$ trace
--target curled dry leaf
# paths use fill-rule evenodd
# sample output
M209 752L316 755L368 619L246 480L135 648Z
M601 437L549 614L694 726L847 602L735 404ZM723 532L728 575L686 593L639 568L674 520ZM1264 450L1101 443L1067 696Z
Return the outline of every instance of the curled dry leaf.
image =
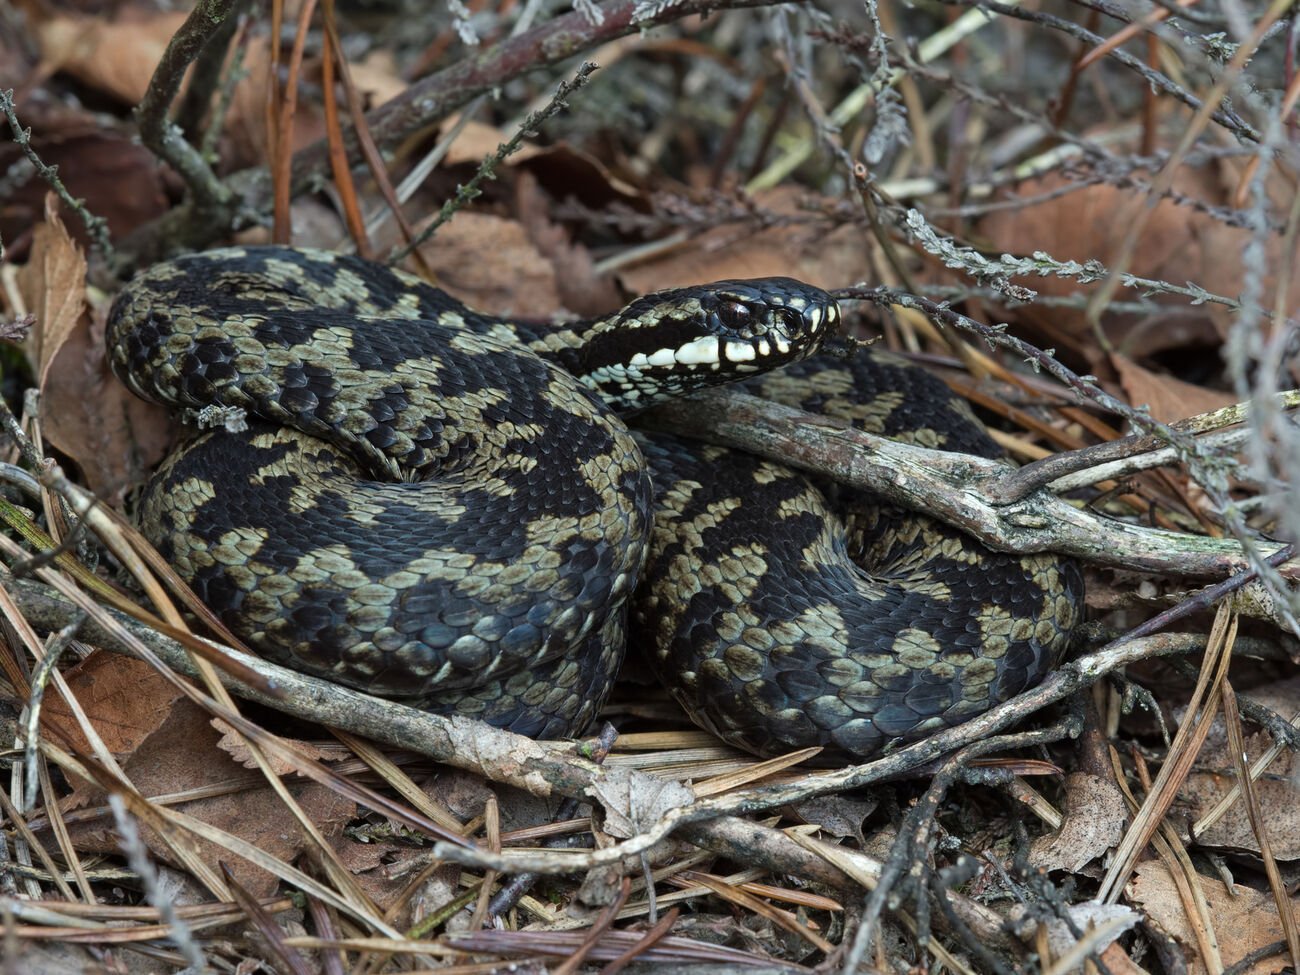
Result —
M1077 873L1093 860L1102 857L1120 842L1128 817L1128 809L1121 792L1111 779L1085 773L1075 773L1067 777L1065 785L1067 814L1059 830L1034 840L1029 855L1029 862L1033 866L1048 870L1061 870Z
M1276 773L1263 776L1254 786L1273 855L1280 861L1294 861L1300 859L1300 805L1297 801L1297 787L1289 777L1278 778ZM1239 799L1217 822L1197 835L1197 846L1225 851L1244 851L1255 854L1260 853L1260 843L1250 822L1244 803ZM1193 821L1211 811L1236 782L1231 774L1192 772L1184 783L1179 796L1189 820Z
M47 201L45 222L36 227L30 261L19 273L19 291L36 319L28 340L28 354L38 379L43 430L47 440L81 467L91 491L110 501L138 480L143 472L159 460L171 438L169 422L162 411L135 398L110 373L104 353L104 327L107 309L100 306L86 315L85 258L67 233L51 194Z
M639 835L672 809L692 803L695 799L693 791L679 783L656 779L652 786L647 777L636 775L630 770L616 768L606 772L598 783L588 790L588 794L601 805L605 814L603 829L612 835L624 839Z

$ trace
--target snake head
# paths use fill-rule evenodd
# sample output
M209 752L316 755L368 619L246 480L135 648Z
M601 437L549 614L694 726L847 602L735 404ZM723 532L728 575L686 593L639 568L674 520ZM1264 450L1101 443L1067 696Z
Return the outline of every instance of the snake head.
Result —
M775 277L749 280L730 280L656 293L639 298L614 315L596 324L589 336L585 364L580 378L618 411L632 411L709 386L731 382L805 358L817 351L826 337L840 325L839 305L829 293L794 279Z

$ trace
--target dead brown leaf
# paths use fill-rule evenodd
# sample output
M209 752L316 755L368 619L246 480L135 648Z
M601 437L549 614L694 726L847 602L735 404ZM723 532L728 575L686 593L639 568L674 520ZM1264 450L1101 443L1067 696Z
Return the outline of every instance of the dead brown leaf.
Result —
M675 808L692 803L695 798L693 791L679 783L663 780L651 784L649 780L635 778L631 770L614 768L587 791L592 798L600 803L600 810L604 813L603 830L612 835L624 838L633 836Z
M1230 892L1222 882L1197 875L1197 880L1208 905L1223 962L1227 966L1231 966L1252 952L1281 940L1283 930L1271 894L1238 885ZM1126 888L1131 903L1145 912L1152 923L1176 939L1184 947L1192 961L1189 970L1195 975L1207 972L1206 964L1197 951L1197 943L1173 878L1168 869L1160 862L1148 861L1138 866ZM1246 975L1272 975L1285 969L1289 963L1284 951L1245 969Z
M162 724L144 740L124 764L124 770L143 796L158 796L205 789L231 789L225 794L175 804L176 809L239 837L281 861L292 862L307 843L300 826L269 786L258 784L259 778L217 749L218 733L211 725L209 714L187 700L178 701ZM290 781L289 789L312 822L328 837L336 835L355 813L355 804L318 783ZM277 887L279 881L226 849L192 836L204 860L215 868L218 859L229 863L237 881L257 897L269 896ZM117 839L111 829L100 824L75 828L74 841L81 851L117 852ZM166 846L147 828L141 832L150 849L162 860L171 861Z
M260 764L253 755L245 738L222 720L214 720L213 724L221 734L217 746L234 761L248 769L256 769ZM319 746L300 739L293 742L294 747L303 758L322 762L341 761L351 756L350 750L337 743ZM300 767L299 763L285 760L269 753L264 756L267 763L278 775L292 774Z
M1274 856L1281 861L1300 860L1300 809L1295 782L1296 758L1284 749L1255 782L1262 817ZM1235 761L1230 752L1221 718L1217 720L1198 759L1197 767L1188 777L1180 791L1179 805L1190 823L1208 813L1236 783ZM1260 848L1243 803L1239 800L1216 823L1196 836L1198 846L1259 854ZM1300 677L1275 682L1242 695L1289 719L1300 710ZM1245 738L1245 749L1248 762L1252 765L1273 745L1273 738L1260 731Z
M138 6L126 5L114 20L74 15L55 15L36 25L35 33L45 65L63 71L92 88L106 93L126 104L136 104L143 97L153 72L171 38L187 17L183 12L143 13Z
M555 284L562 306L579 315L597 316L622 305L622 296L612 278L599 272L588 248L572 241L564 225L549 218L550 200L540 189L536 179L528 170L519 170L516 182L516 201L520 222L532 243L554 268Z
M1154 372L1141 366L1123 354L1112 351L1110 358L1127 396L1127 401L1137 406L1146 405L1155 419L1165 422L1171 422L1231 405L1237 402L1236 395L1186 382L1166 374Z
M489 214L461 211L438 230L435 239L421 248L421 253L437 277L438 284L474 308L490 313L537 318L548 317L562 307L555 280L555 270L528 239L525 230L519 223Z
M72 241L59 214L57 199L52 192L45 195L45 220L35 230L29 262L18 272L18 286L27 311L37 316L37 324L29 334L28 353L40 388L46 384L51 363L81 322L85 306L85 285L86 263L80 248Z
M1288 861L1300 860L1300 812L1295 784L1289 778L1278 778L1275 773L1258 779L1254 784L1273 855L1279 860ZM1222 850L1243 851L1259 854L1260 845L1248 818L1244 804L1239 800L1213 825L1196 836L1197 846ZM1188 776L1180 792L1180 801L1187 801L1186 811L1192 820L1209 812L1235 784L1235 775L1194 772Z
M50 443L80 466L92 491L102 498L112 501L160 459L170 439L170 425L163 410L135 398L110 373L103 350L106 308L100 307L85 315L85 259L69 236L50 196L45 222L36 228L31 257L18 276L20 293L37 319L29 335L28 354L38 378L43 432Z
M863 847L867 841L862 828L867 819L877 808L878 802L874 800L860 800L838 795L830 795L803 801L792 805L791 810L805 823L815 823L825 834L840 839L853 838Z
M154 157L124 127L106 125L103 116L75 105L33 99L21 105L23 125L31 125L39 152L45 164L58 168L58 174L72 196L82 200L89 211L107 222L112 238L121 238L162 213L167 204L161 172ZM0 213L0 233L8 245L26 247L31 229L42 222L47 184L35 172L16 165L22 154L18 146L0 143L0 171L8 171L13 181ZM67 230L83 246L88 236L82 220L72 219Z
M187 17L183 12L143 12L138 6L124 5L111 19L63 14L48 17L37 24L35 31L45 70L65 72L91 88L105 93L125 104L136 105L144 95L154 71L173 35ZM266 93L270 69L269 49L266 43L248 45L243 66L245 76L236 88L225 123L226 138L220 154L224 165L233 168L266 161ZM300 97L294 123L291 147L296 150L324 136L322 113L315 100ZM362 93L378 103L403 89L404 81L376 66L354 68L354 77ZM319 62L308 59L304 66L304 80L318 81Z
M376 46L361 61L349 63L351 80L360 94L367 109L381 105L400 94L409 86L404 78L392 52Z
M1146 192L1097 184L1041 203L1031 199L1067 184L1066 177L1056 174L1020 184L1019 193L1029 201L1024 206L1000 210L986 217L977 229L993 251L1021 254L1042 250L1061 260L1099 260L1111 267L1126 237L1147 204ZM1250 233L1193 207L1164 199L1148 215L1128 271L1139 276L1182 285L1191 280L1212 292L1233 297L1242 291L1244 268L1241 259ZM1131 316L1108 316L1104 324L1108 336L1120 351L1135 359L1162 349L1217 345L1231 322L1231 311L1220 306L1205 305L1201 315L1136 320ZM1173 192L1212 206L1227 206L1237 173L1227 166L1222 170L1181 168L1173 182ZM1092 342L1081 310L1030 306L1016 311L1016 316L1054 335L1072 338L1089 352ZM1084 290L1074 282L1057 278L1034 278L1032 288L1048 295L1065 295ZM1264 266L1278 270L1288 262L1279 236L1270 236ZM1290 255L1291 266L1288 306L1294 308L1300 300L1300 255ZM1269 278L1262 304L1272 306L1274 279ZM1133 300L1140 296L1133 289L1120 289L1116 300ZM1186 309L1186 298L1170 297L1167 303Z
M381 910L387 911L398 906L397 899L419 871L424 869L434 858L428 850L413 846L409 840L369 835L363 840L343 832L330 843L343 866L353 875L358 885ZM442 905L453 899L459 891L457 883L462 868L454 864L445 864L436 870L414 898L401 905L402 912L396 924L407 927L419 918L411 915L422 906ZM430 890L433 885L446 891ZM445 883L439 883L439 878L446 878Z
M824 288L840 287L872 276L862 232L854 225L844 226L828 233L820 225L794 224L755 230L751 227L725 226L700 234L670 252L620 270L619 275L632 292L641 293L721 279L772 276L790 276ZM807 194L787 189L774 189L757 197L756 202L767 210L794 215L801 213L799 203Z
M180 693L151 666L143 661L113 653L97 652L67 672L65 678L80 707L111 753L117 756L129 755L165 721ZM55 729L71 747L81 751L89 751L90 747L72 713L60 695L49 694L41 711L43 727Z

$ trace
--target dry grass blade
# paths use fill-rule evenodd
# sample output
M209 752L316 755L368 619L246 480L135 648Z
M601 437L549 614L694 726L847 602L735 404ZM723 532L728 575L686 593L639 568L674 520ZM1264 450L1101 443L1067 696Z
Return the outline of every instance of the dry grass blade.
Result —
M311 18L315 8L316 0L306 0L299 6L297 26L284 89L280 91L275 71L270 74L274 103L278 103L273 125L280 137L272 142L273 151L271 161L274 195L272 239L276 242L286 244L291 241L293 232L290 209L291 201L292 141L291 137L296 113L303 56ZM268 39L273 48L278 51L280 36L276 32ZM273 60L273 66L278 60L278 53Z
M280 962L292 975L311 975L314 969L300 952L286 944L284 932L269 913L263 910L257 899L251 896L237 881L227 865L223 861L220 865L224 878L237 902L244 911L252 925Z
M1246 808L1252 829L1257 840L1269 885L1275 901L1290 955L1293 969L1300 972L1300 933L1297 928L1290 892L1280 873L1272 848L1267 826L1250 772L1236 696L1230 684L1225 680L1222 687L1222 703L1230 750L1235 762L1238 783L1244 794Z
M1139 34L1152 28L1170 16L1174 11L1165 7L1160 7L1146 15L1140 20L1129 24L1113 34L1105 43L1094 48L1079 59L1075 67L1080 72L1095 63ZM1176 7L1193 7L1198 0L1177 0Z
M560 965L554 969L554 975L576 975L580 967L602 937L611 927L631 893L631 879L625 875L621 882L618 894L615 900L605 908L587 933L583 943Z
M1098 899L1105 903L1115 903L1141 852L1159 827L1176 796L1210 730L1218 705L1220 689L1225 679L1238 623L1228 600L1220 605L1209 640L1198 683L1187 706L1187 714L1170 748L1169 753L1142 807L1115 854L1115 858L1100 886Z
M804 749L764 761L750 763L745 767L697 782L692 787L697 797L705 797L720 794L749 785L767 778L810 759L821 753L823 749L818 747Z
M1226 812L1242 797L1241 785L1239 781L1229 788L1215 805L1189 827L1189 833L1194 841L1221 819ZM1285 743L1279 740L1270 745L1250 767L1249 774L1251 781L1258 780L1286 749ZM1293 727L1300 728L1300 712L1296 712L1288 720Z
M1152 837L1152 844L1159 858L1167 867L1175 885L1183 912L1190 925L1201 957L1211 972L1223 971L1223 965L1219 943L1210 910L1200 883L1200 877L1173 825L1166 821L1161 826L1160 834ZM1140 807L1127 782L1118 755L1111 748L1111 757L1115 780L1132 812L1136 813ZM1139 754L1136 758L1138 775L1149 793L1151 785L1144 763Z
M463 951L513 956L546 955L556 957L568 957L585 939L584 931L558 932L502 931L471 932L445 936L442 943ZM684 965L709 963L734 965L740 967L771 966L772 959L740 950L680 937L666 937L634 956L651 963ZM627 950L639 947L644 935L634 932L613 930L606 932L587 957L594 960L610 961L620 958Z
M713 877L717 881L757 896L781 901L816 910L833 911L843 911L843 906L838 901L811 892L756 882L756 878L764 871L750 870L730 877ZM685 869L669 878L671 883L689 890L696 888L699 882L695 879L699 874L695 870ZM704 890L712 890L705 885Z
M0 789L0 809L13 826L17 836L30 850L34 851L50 877L53 884L64 897L68 904L77 904L77 896L64 878L63 872L46 850L44 845L28 826L22 814L12 803L4 791Z
M432 800L390 758L368 741L335 728L332 733L368 766L374 770L415 809L452 835L466 835L465 826L440 805Z
M459 846L467 842L458 831L451 831L380 794L365 788L326 767L313 756L303 754L295 745L268 733L238 713L221 685L209 674L210 686L216 688L222 700L205 696L163 664L143 642L101 607L48 569L39 572L44 580L77 605L92 619L111 633L117 634L133 653L150 663L165 679L198 705L221 719L248 739L253 755L258 754L254 746L260 746L296 771L366 806L419 830ZM106 768L116 768L116 764L84 716L82 722L90 741L98 743L96 758ZM272 787L283 793L279 777L264 765L263 770ZM340 876L345 887L353 887L350 876L342 872ZM65 692L69 707L79 708L74 696ZM307 825L308 833L316 833L314 825ZM0 536L0 548L9 541ZM124 781L121 771L117 768L116 775ZM56 672L55 679L62 680Z
M341 56L342 44L337 29L333 0L324 0L325 29L334 51L338 53L337 64L347 99L357 139L368 168L382 196L389 207L407 243L414 239L414 231L407 220L389 176L382 156L371 134L360 95L352 79L350 69L345 58ZM434 279L433 272L417 249L413 254L413 258L426 280ZM363 229L361 238L356 238L359 246L366 241Z
M646 954L653 946L666 937L675 924L679 916L679 908L672 908L656 923L650 928L633 944L612 960L601 970L600 975L614 975L637 958Z
M335 32L326 31L325 46L322 62L322 88L330 166L342 210L349 233L360 257L370 258L372 252L349 164L342 130L335 89L335 60L343 57L335 43ZM332 4L327 4L324 11L327 21L333 17Z
M1177 967L1179 952L1209 973L1300 950L1284 892L1286 783L1265 780L1277 747L1246 772L1235 708L1281 745L1298 738L1264 711L1297 714L1289 680L1235 700L1225 672L1242 689L1288 675L1300 631L1293 538L1300 537L1295 419L1300 381L1287 316L1300 298L1300 207L1286 142L1300 84L1286 53L1291 0L1219 4L1174 0L1122 11L1103 0L941 0L938 8L881 0L775 4L770 0L579 0L564 9L530 0L452 0L437 24L391 2L203 0L189 17L112 3L0 19L1 60L23 91L0 94L12 144L0 146L0 340L17 340L37 381L21 423L0 398L0 426L18 449L5 451L0 609L11 630L0 667L29 748L1 805L8 958L27 947L132 952L159 964L360 973L643 970L800 971L798 966L1000 972ZM685 724L672 696L623 683L606 713L631 733L609 749L534 740L317 680L248 655L135 530L92 498L118 498L170 444L168 425L115 380L103 356L110 302L126 275L181 252L278 240L371 253L390 212L409 249L472 308L557 324L678 284L776 274L804 279L843 300L844 322L933 372L980 411L1015 466L884 441L729 389L665 413L675 435L699 435L928 512L996 550L1064 555L1088 563L1090 632L1131 631L1075 652L1015 699L859 764L812 771L815 749L761 761ZM1159 683L1165 655L1204 655L1189 713L1160 763L1148 724L1119 720L1121 683L1163 718L1185 688ZM1175 794L1199 805L1222 794L1204 742L1222 699L1239 784L1181 840ZM153 860L212 903L168 912ZM758 700L811 679L780 667L746 688ZM439 242L426 248L405 220L444 203ZM1267 599L1237 599L1248 637L1219 603L1249 583ZM1264 869L1236 867L1251 820ZM1227 849L1239 882L1209 876L1216 849ZM46 195L51 187L82 222L65 228ZM255 547L224 537L197 561ZM829 709L874 695L840 684ZM1204 829L1238 798L1247 805L1212 835ZM695 524L704 539L727 514L714 506ZM1002 761L964 761L997 736ZM1060 72L1024 50L1066 50ZM830 660L816 668L831 684L851 674ZM1092 688L1108 713L1071 707ZM101 228L87 268L82 228ZM1136 909L1149 922L1112 941ZM521 869L548 875L530 897Z
M749 892L710 875L693 871L682 874L682 879L691 881L709 889L721 898L766 918L783 929L802 937L819 950L831 954L835 947L788 912L774 907Z
M670 731L628 733L619 735L616 746L617 753L630 752L652 752L697 749L718 749L718 741L715 736L700 730L674 730ZM617 755L610 758L622 757Z
M498 800L494 794L489 794L484 809L484 823L487 851L498 855L501 851L500 817ZM497 873L489 869L484 875L473 914L470 923L471 930L477 930L483 927L487 917L491 891L497 880Z
M58 468L51 468L42 476L94 531L96 535L121 561L167 617L163 621L87 572L86 568L73 560L69 574L114 608L183 644L200 659L211 663L238 680L271 690L263 678L254 671L233 660L191 632L165 592L157 584L155 576L162 577L172 592L180 596L184 605L223 641L239 649L245 649L240 641L204 606L144 537L118 513L99 504L96 498L68 480ZM7 540L0 540L12 557L19 558L22 553Z

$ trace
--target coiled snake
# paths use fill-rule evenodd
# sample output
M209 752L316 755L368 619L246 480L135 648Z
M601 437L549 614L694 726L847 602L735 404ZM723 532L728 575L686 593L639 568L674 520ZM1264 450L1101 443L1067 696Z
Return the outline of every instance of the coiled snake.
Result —
M838 324L838 306L825 292L788 279L728 282L645 296L611 317L551 328L477 314L428 284L375 263L303 249L265 247L216 250L156 266L128 285L110 312L107 339L113 369L136 394L180 409L237 408L247 416L246 431L211 430L191 438L156 473L139 504L141 527L203 600L233 631L269 658L347 685L441 711L453 710L541 738L578 733L601 707L623 657L625 635L648 652L668 687L696 721L742 747L766 753L817 743L861 757L970 717L1039 680L1062 651L1080 614L1082 584L1077 568L1060 558L995 554L949 528L748 455L628 430L618 416L699 387L790 367L749 381L758 393L932 446L998 456L980 423L934 377L882 354L861 354L848 363L805 361Z

